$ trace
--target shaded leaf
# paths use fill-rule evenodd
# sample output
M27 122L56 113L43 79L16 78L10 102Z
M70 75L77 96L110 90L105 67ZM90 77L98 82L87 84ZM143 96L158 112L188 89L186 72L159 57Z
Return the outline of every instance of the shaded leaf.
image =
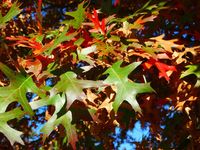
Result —
M70 111L69 111L60 117L58 117L57 113L61 110L65 103L66 99L64 95L64 93L62 96L58 95L55 95L49 98L41 99L37 101L31 102L30 104L33 110L40 108L39 107L50 105L54 105L55 106L55 110L54 113L45 124L42 128L41 130L45 135L43 138L44 141L56 127L60 124L62 124L65 128L67 138L69 143L71 143L74 148L75 148L75 143L77 140L76 130L75 125L73 125L71 124L72 120L72 115Z
M79 32L68 33L68 28L66 29L59 35L55 38L56 39L51 42L53 43L50 48L47 49L47 54L51 54L52 53L52 49L53 50L63 42L72 40L78 33Z

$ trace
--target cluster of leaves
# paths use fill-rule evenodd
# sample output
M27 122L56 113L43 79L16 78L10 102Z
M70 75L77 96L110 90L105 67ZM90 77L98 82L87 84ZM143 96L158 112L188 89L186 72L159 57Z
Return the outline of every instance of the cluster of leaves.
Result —
M121 18L116 15L107 16L103 15L100 11L90 7L88 1L81 2L74 11L69 11L64 14L71 19L63 20L58 28L45 28L42 23L42 1L39 0L35 9L37 13L27 15L25 9L20 10L18 4L5 1L1 8L2 10L0 15L1 45L0 56L1 54L0 73L0 131L7 137L11 144L17 143L24 144L21 138L23 133L11 127L8 122L16 118L20 120L25 114L33 117L35 111L43 106L49 106L45 114L46 122L40 131L43 133L43 141L54 131L63 132L59 125L61 125L65 128L67 140L74 149L77 141L80 137L78 133L78 125L81 120L86 125L92 136L101 139L103 135L96 130L109 131L110 127L120 126L123 127L123 124L119 118L120 114L120 107L127 107L135 114L135 118L141 120L145 125L145 122L152 122L150 127L152 132L158 141L162 141L157 125L152 123L157 119L147 116L150 114L159 115L159 111L152 112L151 105L155 104L160 107L171 102L172 106L169 111L177 110L186 113L189 119L185 126L191 135L195 132L190 130L194 124L191 120L193 108L198 99L198 94L197 90L200 85L199 64L196 64L195 57L199 55L199 46L193 47L186 47L177 43L177 39L165 40L163 35L150 38L137 38L136 33L144 29L147 22L152 22L158 16L160 11L167 8L164 2L151 5L149 1L140 9L133 14ZM7 22L17 15L11 22L21 21L21 23L28 21L31 25L29 33L22 32L14 33L5 31L7 27L12 25ZM34 101L29 101L26 96L27 92L38 94ZM51 86L46 85L47 79L54 79L55 83ZM173 92L169 94L162 94L166 90L164 86L169 87ZM82 109L88 112L91 117L80 115ZM187 78L194 74L194 83L189 82ZM35 21L30 19L30 15L36 15ZM188 56L189 51L192 55L192 60ZM116 6L120 1L115 1ZM73 115L77 111L79 115ZM21 31L19 27L11 27L16 28Z

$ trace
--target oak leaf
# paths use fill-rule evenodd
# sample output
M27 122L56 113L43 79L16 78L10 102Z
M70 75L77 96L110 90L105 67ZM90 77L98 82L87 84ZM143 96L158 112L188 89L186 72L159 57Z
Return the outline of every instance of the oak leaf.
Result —
M159 78L165 77L164 78L168 81L170 80L169 75L170 77L171 72L168 71L170 71L175 72L173 71L177 71L175 66L171 66L163 63L158 60L156 60L152 58L150 58L147 62L143 63L144 68L146 69L150 69L153 65L156 66L156 67L159 71Z
M33 110L35 110L43 106L53 105L55 106L55 110L53 114L49 119L44 125L40 131L44 133L43 140L44 141L56 127L60 124L61 124L64 126L67 138L69 143L71 143L72 146L75 150L75 142L78 140L77 137L75 125L72 124L72 116L71 111L66 112L66 113L59 117L58 114L60 112L64 105L66 100L65 96L63 93L61 96L58 94L54 95L54 96L46 98L31 102L30 105Z
M172 48L176 48L181 49L185 46L174 43L178 41L178 39L166 40L162 39L164 38L164 34L161 35L156 37L150 38L151 40L155 40L155 47L159 47L159 46L163 48L165 50L171 53L173 52Z
M195 64L197 65L190 65L186 66L187 70L181 74L180 78L183 78L189 75L193 74L197 77L197 81L195 85L195 87L199 87L200 85L200 64Z
M128 75L142 63L140 62L135 62L129 65L124 67L120 67L122 63L122 61L118 61L105 71L104 74L109 74L109 75L104 82L104 83L112 85L116 87L116 96L114 101L113 104L114 111L117 112L118 109L122 102L125 100L131 105L136 112L142 113L142 111L136 99L137 94L141 93L152 92L153 92L153 89L151 87L149 83L136 83L128 79Z
M9 79L10 83L9 85L4 87L0 87L0 113L2 113L6 111L7 106L11 103L15 101L18 101L22 106L25 112L30 114L31 115L35 114L33 112L33 111L30 106L26 97L26 93L28 92L32 92L40 96L40 97L44 97L45 96L42 92L41 89L39 89L33 81L31 76L24 76L23 74L19 73L17 73L13 71L5 65L1 63L0 64L0 69Z
M94 27L95 28L89 31L93 32L100 32L102 34L106 34L106 22L105 18L100 21L98 15L97 10L94 9L93 14L93 15L89 13L86 14L89 20L93 22Z
M12 110L7 112L1 113L0 114L0 132L1 132L7 137L11 144L12 145L16 142L20 143L20 144L24 145L24 143L20 136L23 134L23 133L15 129L10 127L7 123L9 121L16 118L20 118L25 114L20 108L16 108Z
M51 91L52 94L58 93L62 92L66 94L67 100L67 108L69 108L74 101L77 100L84 100L86 97L85 92L84 94L83 89L90 88L97 88L103 86L103 81L99 81L83 80L77 79L77 75L73 72L70 71L63 74L60 76L60 81L55 85Z

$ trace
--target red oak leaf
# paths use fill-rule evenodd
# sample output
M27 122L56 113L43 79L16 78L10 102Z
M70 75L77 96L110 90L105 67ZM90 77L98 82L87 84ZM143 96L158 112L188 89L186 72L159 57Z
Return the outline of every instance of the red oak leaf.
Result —
M34 49L41 49L42 48L42 44L36 41L36 39L34 38L29 39L29 38L22 36L19 36L15 37L7 37L6 39L13 41L16 41L15 44L12 45L17 45L22 47L26 47Z
M35 59L38 59L42 64L42 69L46 69L47 66L54 61L56 60L52 57L52 58L47 56L39 55L35 57L37 58Z
M84 42L80 45L83 47L88 47L92 44L89 42L92 42L92 38L91 38L89 33L84 29L82 31L82 36L84 40Z
M171 76L167 74L168 72L169 71L173 71L171 72L176 71L177 71L175 67L176 66L170 66L161 62L158 60L156 60L152 58L150 58L147 62L143 63L144 70L145 69L150 69L153 65L156 66L156 67L159 71L159 78L165 77L164 78L168 81L170 80L169 76Z
M89 31L96 32L100 31L102 33L100 34L105 34L106 32L105 18L103 19L101 20L103 21L99 21L99 19L97 11L94 9L93 14L93 15L89 13L86 14L90 21L91 20L92 21L94 25L94 29Z

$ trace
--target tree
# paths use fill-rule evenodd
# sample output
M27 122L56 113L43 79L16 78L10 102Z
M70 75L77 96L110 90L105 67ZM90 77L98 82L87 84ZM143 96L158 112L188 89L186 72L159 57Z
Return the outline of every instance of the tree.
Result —
M142 1L135 4L128 0L102 1L86 1L77 0L68 2L61 0L56 1L46 0L13 2L9 0L3 0L0 6L0 27L1 33L0 62L0 144L3 149L13 147L17 149L23 148L28 149L38 148L77 149L119 149L123 143L129 143L140 149L147 149L151 148L158 149L192 149L199 145L199 77L199 46L196 41L199 41L199 32L196 27L196 17L191 18L191 12L185 17L181 17L181 13L186 13L185 4L195 4L186 0L181 2L177 1L162 2ZM148 130L148 134L139 141L131 137L137 132L133 129L139 127ZM175 16L168 15L177 12ZM182 38L178 37L180 31ZM198 8L198 4L192 9ZM193 42L189 43L187 39Z

